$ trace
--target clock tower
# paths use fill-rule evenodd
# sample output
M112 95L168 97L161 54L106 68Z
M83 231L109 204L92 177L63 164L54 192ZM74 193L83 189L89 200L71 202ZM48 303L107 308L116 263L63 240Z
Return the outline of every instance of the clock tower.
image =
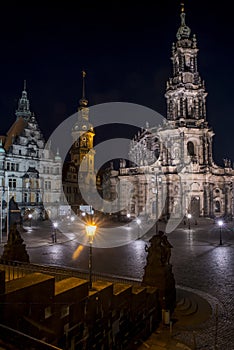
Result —
M93 141L95 134L92 124L89 121L89 114L88 101L85 95L85 82L86 72L82 70L82 97L79 102L78 113L78 119L72 129L72 137L73 143L72 147L70 151L71 161L77 168L79 173L79 178L82 183L79 183L79 187L82 186L89 191L96 185L96 177L94 167L94 163L95 151L93 148Z

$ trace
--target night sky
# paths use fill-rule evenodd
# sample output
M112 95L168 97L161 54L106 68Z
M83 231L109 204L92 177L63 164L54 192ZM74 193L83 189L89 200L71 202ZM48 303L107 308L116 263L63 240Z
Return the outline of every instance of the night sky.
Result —
M180 23L180 1L172 0L156 0L153 5L147 0L138 3L123 1L87 1L46 1L10 1L1 3L0 20L0 75L1 79L0 112L1 119L0 134L5 134L15 119L14 112L23 87L23 80L27 79L27 90L31 105L31 109L35 114L45 138L48 138L55 128L70 115L76 112L81 94L81 69L87 70L87 96L90 105L107 102L118 101L137 103L151 108L165 115L165 94L166 81L171 75L172 67L170 59L172 42L176 40L176 33ZM214 157L216 162L222 165L222 159L226 157L234 160L233 134L234 126L233 106L234 96L234 73L233 69L234 55L234 35L233 14L226 2L211 5L203 0L185 1L186 23L197 36L199 51L198 61L200 75L205 81L208 93L207 102L207 118L215 133L214 140ZM103 137L99 133L96 137L96 143Z

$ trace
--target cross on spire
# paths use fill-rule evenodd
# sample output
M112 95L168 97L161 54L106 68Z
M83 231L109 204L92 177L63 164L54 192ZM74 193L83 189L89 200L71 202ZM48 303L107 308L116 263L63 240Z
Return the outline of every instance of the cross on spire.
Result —
M79 102L81 107L87 107L88 103L88 101L85 96L85 81L86 73L84 69L82 71L82 97Z

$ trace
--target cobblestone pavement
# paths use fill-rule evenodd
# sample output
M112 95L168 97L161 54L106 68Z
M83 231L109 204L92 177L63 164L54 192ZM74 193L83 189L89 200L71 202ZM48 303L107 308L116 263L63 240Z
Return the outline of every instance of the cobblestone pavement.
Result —
M212 350L210 349L230 350L234 350L234 324L233 320L234 314L234 236L233 223L226 224L221 231L222 243L220 246L220 229L210 220L201 220L198 224L191 227L190 231L182 225L174 232L168 235L168 237L174 248L172 256L173 271L177 283L180 287L199 295L208 301L212 308L212 316L204 323L176 329L177 334L175 334L178 339L187 343L195 343L197 349Z

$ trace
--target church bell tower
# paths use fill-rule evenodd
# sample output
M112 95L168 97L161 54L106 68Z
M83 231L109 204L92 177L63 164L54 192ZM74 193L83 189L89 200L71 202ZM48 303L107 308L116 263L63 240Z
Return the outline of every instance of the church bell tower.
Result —
M96 184L96 178L94 166L95 151L93 148L93 141L95 134L93 127L89 120L89 114L88 101L85 95L85 84L86 72L82 70L82 96L79 102L78 113L78 119L72 129L72 134L73 144L70 153L72 163L78 167L79 177L82 181L82 183L79 183L79 187L82 186L88 191L93 188Z

